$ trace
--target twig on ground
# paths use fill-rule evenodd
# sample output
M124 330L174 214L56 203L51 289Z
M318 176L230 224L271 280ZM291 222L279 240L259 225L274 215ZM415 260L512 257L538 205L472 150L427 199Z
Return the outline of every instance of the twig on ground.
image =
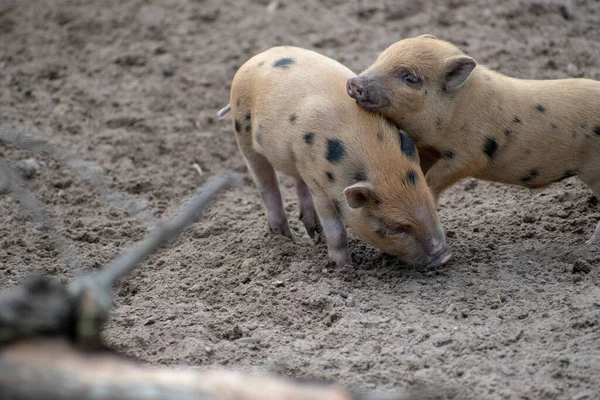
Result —
M62 146L51 143L47 141L14 131L2 131L0 134L0 140L12 146L29 150L41 152L47 154L56 160L64 163L71 167L83 180L95 187L98 192L107 203L112 207L120 210L139 219L145 223L151 228L155 226L156 222L153 211L147 202L127 193L121 192L113 188L103 177L103 169L96 163L84 160L73 151Z
M202 169L199 164L195 163L192 166L198 173L201 177L202 175L203 177L204 173Z
M49 234L66 265L73 271L79 270L81 266L76 250L69 243L64 236L60 234L60 227L54 221L50 214L29 190L25 188L23 180L15 169L7 165L3 162L0 162L0 182L2 182L0 190L8 190L20 204L29 215L36 228Z
M232 175L224 174L220 174L211 178L205 185L201 187L185 202L182 205L171 219L161 224L151 232L140 242L134 247L124 253L97 274L94 279L102 282L107 285L111 285L124 275L128 273L136 266L169 240L176 236L186 227L197 219L201 211L205 208L208 203L219 191L232 185L234 180Z

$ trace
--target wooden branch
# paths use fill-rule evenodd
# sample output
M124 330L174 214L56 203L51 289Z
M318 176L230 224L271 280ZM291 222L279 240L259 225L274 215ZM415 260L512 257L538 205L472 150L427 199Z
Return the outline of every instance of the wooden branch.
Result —
M64 339L39 339L19 342L0 350L0 399L23 400L212 400L352 400L352 396L343 389L332 386L302 385L280 378L269 376L250 375L224 370L201 371L189 369L171 369L146 366L106 352L86 353L80 351Z
M58 335L66 337L72 337L74 328L74 303L66 288L56 281L44 279L40 277L31 277L22 285L0 294L0 346L16 340L47 335Z
M191 223L195 222L201 212L212 198L223 189L232 185L234 179L232 175L224 174L218 174L211 178L206 184L199 188L189 200L183 204L171 219L160 225L151 232L137 245L124 253L97 274L94 279L107 285L112 285L124 275L128 273L151 254L171 239L178 235L181 231Z

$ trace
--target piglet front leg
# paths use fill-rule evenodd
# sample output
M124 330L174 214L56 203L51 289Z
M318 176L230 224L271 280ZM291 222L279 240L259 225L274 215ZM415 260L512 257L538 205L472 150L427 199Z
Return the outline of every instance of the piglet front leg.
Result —
M326 240L328 249L328 257L331 262L335 263L337 267L343 267L350 262L347 239L347 232L337 207L331 201L318 197L314 198L316 208Z
M349 254L347 240L347 231L341 219L337 218L322 218L321 222L327 243L328 251L328 257L331 262L335 263L337 267L343 267L347 264L350 264Z

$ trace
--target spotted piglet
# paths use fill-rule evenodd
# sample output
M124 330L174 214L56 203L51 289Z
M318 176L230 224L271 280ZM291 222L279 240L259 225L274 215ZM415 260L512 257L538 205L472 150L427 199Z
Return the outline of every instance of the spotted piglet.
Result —
M566 178L576 175L592 189L596 196L600 197L600 82L586 79L534 80L515 79L490 70L480 65L452 44L429 35L423 35L397 42L384 51L372 66L358 76L347 80L347 92L361 107L378 112L391 119L401 128L407 130L415 140L421 154L428 154L429 162L425 163L426 177L436 199L442 191L462 178L470 176L482 179L535 188L543 187ZM600 222L588 243L600 244Z
M410 138L382 116L362 110L346 95L345 82L355 74L341 64L315 52L293 47L275 47L250 59L237 72L232 83L230 104L218 113L220 118L231 111L237 142L260 192L266 209L268 224L273 233L291 237L276 176L275 169L295 179L301 219L311 237L323 229L327 243L329 259L340 267L349 261L345 223L360 239L387 253L401 257L407 263L437 266L446 262L450 257L431 193L419 168L417 152Z

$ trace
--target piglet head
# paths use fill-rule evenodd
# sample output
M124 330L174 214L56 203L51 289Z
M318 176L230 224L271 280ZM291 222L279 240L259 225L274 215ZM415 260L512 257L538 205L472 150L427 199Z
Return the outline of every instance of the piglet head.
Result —
M348 80L346 87L348 95L356 100L357 104L366 109L378 112L393 120L399 127L414 132L430 115L444 113L446 108L452 106L451 95L464 85L477 63L473 59L465 55L453 44L437 39L430 35L424 35L414 38L404 39L392 45L379 55L375 63L359 75Z
M445 235L437 214L434 200L417 163L411 163L408 169L402 172L404 179L398 182L396 173L378 177L375 182L359 182L346 188L344 192L347 206L347 221L352 231L363 240L386 253L400 257L405 262L412 265L440 266L450 260L451 254L446 244Z

